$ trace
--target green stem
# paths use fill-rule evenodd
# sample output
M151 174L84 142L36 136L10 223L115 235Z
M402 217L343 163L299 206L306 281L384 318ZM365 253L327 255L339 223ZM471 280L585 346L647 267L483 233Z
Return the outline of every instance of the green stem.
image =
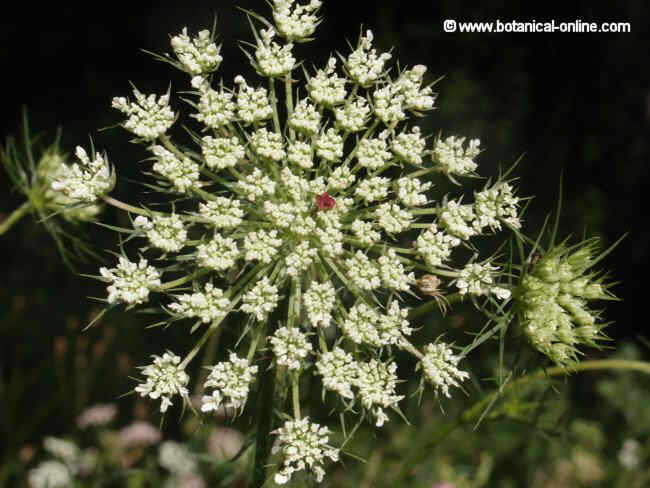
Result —
M353 149L344 161L341 166L348 166L356 154L360 142L372 136L372 135L379 124L379 120L375 120L373 123L366 131L362 136ZM356 174L355 168L351 171Z
M295 372L292 376L292 394L293 412L295 420L300 420L301 416L300 402L299 383L299 374Z
M0 225L0 236L7 232L10 228L29 212L32 208L30 201L26 201L26 202L12 212Z
M414 209L410 210L411 214L414 215L425 215L436 214L440 211L436 208L420 208L418 209Z
M271 104L273 111L273 119L275 131L276 133L281 134L281 128L278 111L277 102L276 90L275 85L275 81L272 77L269 80L269 96Z
M291 77L290 73L285 76L285 97L287 112L287 119L290 117L293 111L293 101L292 84Z
M260 377L258 383L260 385L256 401L257 411L257 421L255 446L255 454L250 488L260 488L266 483L267 469L273 438L271 434L273 427L274 408L276 404L276 376L279 368L273 366L273 355L269 352L263 355L259 365ZM279 323L286 314L289 301L285 298L272 314L265 326L267 337L273 334ZM264 337L262 343L259 347L264 347Z
M593 360L579 363L570 368L558 367L558 366L538 371L516 379L487 395L470 407L462 412L456 419L428 438L424 444L414 444L405 457L401 467L395 479L400 479L410 471L414 465L427 457L436 446L455 430L465 424L472 423L481 418L486 408L497 400L499 396L503 396L514 389L535 381L545 379L549 377L565 375L575 372L602 370L620 370L637 371L650 375L650 362L623 360Z
M206 342L217 330L219 326L225 317L214 320L207 329L189 353L185 357L180 364L179 368L183 369L187 367L187 366L198 353Z
M269 458L272 441L270 433L272 429L273 413L273 400L275 393L275 369L270 367L270 364L264 364L262 368L263 373L260 379L261 385L257 403L260 408L260 414L258 418L257 425L256 445L251 488L261 488L264 484L266 480L267 463Z
M431 167L427 168L424 168L413 172L407 175L407 177L411 178L415 178L432 172L435 171L435 168Z
M198 353L206 342L217 330L219 326L228 315L239 303L244 293L246 285L249 285L256 273L260 273L260 269L266 269L261 266L263 265L258 265L232 286L230 290L231 294L231 301L229 307L224 311L224 315L220 318L213 321L190 352L186 356L178 367L185 368ZM185 277L183 279L187 279L190 277Z
M414 320L435 310L440 310L440 305L434 298L426 303L414 308L410 309L408 318L410 320ZM460 301L462 297L459 293L455 293L450 295L443 297L449 305L450 304Z
M403 337L400 346L401 348L410 353L414 356L419 360L421 361L424 357L424 355L412 344L407 339Z
M201 363L201 369L199 375L199 379L195 386L194 394L198 396L203 392L204 383L209 373L208 365L212 363L219 341L220 333L222 329L219 327L210 337L203 355Z
M207 268L206 268L198 271L190 275L187 275L172 281L162 284L156 288L156 291L160 291L160 292L168 290L184 284L189 282L201 276L213 271Z
M363 243L359 240L351 237L344 237L344 242L350 243L352 245L363 250L369 249L380 253L384 251L386 247L385 245L368 245ZM396 247L397 246L390 245L389 247L398 253L405 254L413 255L417 255L418 253L416 250L412 249Z
M558 366L538 371L516 379L507 384L501 389L493 392L481 400L460 415L464 423L466 423L479 417L482 413L483 408L495 400L505 390L509 390L516 386L524 385L531 382L549 377L569 374L575 372L579 372L599 370L628 370L642 372L650 375L650 362L623 360L594 360L590 361L585 361L568 368Z
M162 135L159 139L165 148L171 152L177 157L182 160L186 157L184 153L176 147L169 137L166 135Z
M138 207L133 206L129 204L122 202L112 197L108 196L104 196L103 201L108 204L125 211L145 216L151 216L151 214L156 212L151 212Z

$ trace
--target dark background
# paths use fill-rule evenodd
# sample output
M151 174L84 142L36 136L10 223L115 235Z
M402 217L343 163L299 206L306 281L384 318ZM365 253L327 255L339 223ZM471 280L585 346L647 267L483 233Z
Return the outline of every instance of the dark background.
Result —
M614 290L625 301L608 306L607 319L617 322L607 332L616 339L647 334L643 297L648 271L649 222L641 206L648 173L650 116L649 11L646 1L608 2L571 2L541 11L530 2L488 0L478 3L453 0L414 2L381 1L325 2L316 41L296 49L297 58L321 66L331 50L347 53L346 39L356 43L360 23L374 31L378 47L392 50L400 65L427 64L430 77L446 76L437 86L438 108L422 123L427 132L480 137L486 150L478 159L482 175L496 174L497 165L510 166L521 154L525 155L515 174L520 177L520 195L535 195L526 219L528 233L533 235L558 199L560 175L564 177L563 233L599 235L606 246L625 233L630 234L604 262L614 280L621 282ZM209 27L216 12L224 59L219 73L229 85L236 74L252 74L235 40L249 40L248 25L233 1L150 2L91 2L77 8L55 4L27 5L0 19L0 69L3 91L0 101L0 139L19 130L21 107L27 106L33 130L53 136L56 127L63 127L63 147L69 151L92 138L98 148L107 150L119 173L129 173L145 153L128 143L129 136L122 130L96 131L121 121L121 115L109 107L112 96L130 94L129 80L144 92L186 89L186 77L140 51L169 52L169 36L187 25L192 32ZM85 367L93 401L110 401L130 387L127 378L120 384L106 371L88 369L90 363L80 351L58 372L50 357L70 349L81 351L103 338L101 329L80 335L80 327L94 307L84 296L104 294L93 281L73 275L59 263L52 240L35 225L25 222L0 239L3 260L0 269L0 336L3 376L21 368L29 373L12 394L23 397L27 388L35 389L30 402L1 408L18 410L38 405L39 389L57 383L57 377ZM515 20L618 21L632 23L632 33L604 34L444 34L441 23L447 18L463 21ZM123 366L119 354L137 351L156 334L134 334L126 346L119 335L140 325L120 319L115 338L106 341L104 354L111 359L107 367ZM78 413L77 408L55 403L39 417L35 406L28 416L36 424L52 418L52 408L63 426ZM0 178L0 215L5 215L22 202L12 191L4 174ZM263 1L242 0L236 4L266 14L269 10ZM84 389L80 383L56 397L62 400ZM18 443L26 440L14 429L5 425ZM97 230L99 242L108 237ZM9 410L2 417L17 418ZM144 356L137 353L137 365Z

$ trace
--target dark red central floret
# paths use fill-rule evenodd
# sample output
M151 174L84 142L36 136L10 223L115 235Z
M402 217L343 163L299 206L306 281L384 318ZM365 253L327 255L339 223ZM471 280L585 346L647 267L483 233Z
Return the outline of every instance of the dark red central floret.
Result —
M332 209L336 204L336 200L332 197L326 192L315 197L316 204L320 210L325 211Z

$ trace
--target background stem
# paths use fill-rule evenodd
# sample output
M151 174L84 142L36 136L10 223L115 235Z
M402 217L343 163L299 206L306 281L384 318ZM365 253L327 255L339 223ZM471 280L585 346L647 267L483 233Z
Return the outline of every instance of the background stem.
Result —
M263 356L258 366L261 373L259 380L259 388L256 400L257 419L254 463L250 488L261 488L266 481L268 462L273 441L271 431L273 430L274 410L276 403L276 376L278 372L273 363L273 354L268 350ZM257 345L258 350L265 346L267 337L273 334L277 328L279 323L286 315L288 307L288 299L284 298L264 325L264 329L261 333L262 336Z
M0 225L0 235L3 235L5 233L16 223L30 211L32 207L30 202L26 201L19 207L12 212Z
M450 434L462 425L477 421L484 413L486 408L500 397L505 395L516 388L532 382L555 376L567 375L574 372L597 370L625 370L642 372L650 375L650 363L641 361L621 360L593 360L579 363L570 368L554 367L532 373L518 378L506 384L500 389L492 392L465 410L454 420L448 423L429 438L425 444L415 444L405 456L401 467L395 476L395 480L403 478L413 466L430 455L432 450Z

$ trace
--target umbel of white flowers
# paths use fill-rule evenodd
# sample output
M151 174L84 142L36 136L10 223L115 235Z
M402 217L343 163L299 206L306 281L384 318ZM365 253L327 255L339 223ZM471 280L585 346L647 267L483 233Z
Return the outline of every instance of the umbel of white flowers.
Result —
M129 242L142 242L137 261L122 253L116 268L101 268L99 277L108 283L108 303L134 306L147 303L152 293L160 294L170 321L188 318L204 329L200 341L183 359L170 350L142 369L145 381L135 388L140 395L160 400L163 413L177 395L186 400L190 378L184 370L232 311L246 314L250 320L229 336L240 337L226 359L209 368L201 409L205 413L222 408L243 411L262 356L272 353L275 364L290 376L294 401L290 419L276 431L281 465L275 481L287 482L295 470L308 470L322 480L324 460L337 460L339 450L329 446L328 429L300 416L300 375L319 374L325 390L338 398L346 410L367 414L377 426L383 426L403 398L394 352L400 348L416 356L425 381L445 396L469 376L457 367L462 358L440 339L420 350L409 339L416 333L409 320L408 296L418 293L417 281L423 276L436 277L457 288L460 295L507 302L511 294L494 259L461 261L457 248L475 249L470 240L520 226L517 195L509 180L489 183L471 199L443 197L434 193L434 179L476 177L481 142L460 137L428 138L413 121L434 109L436 96L425 82L426 68L420 65L401 70L389 65L392 55L378 51L371 31L364 32L351 52L340 60L332 55L322 68L301 76L295 52L300 44L311 40L319 22L320 1L272 0L273 24L256 15L251 20L254 40L247 55L263 83L237 75L231 88L215 74L223 60L213 32L201 31L193 38L186 29L171 39L173 54L159 57L188 74L194 99L186 107L197 126L191 134L196 148L175 141L170 134L183 104L168 92L160 96L134 91L132 99L116 97L111 104L127 118L122 124L150 154L152 178L166 201L181 199L191 203L179 209L171 204L150 206L120 202L107 195L113 174L106 156L77 150L79 162L62 173L52 188L85 202L103 199L133 216ZM267 323L283 299L288 305L280 327Z

